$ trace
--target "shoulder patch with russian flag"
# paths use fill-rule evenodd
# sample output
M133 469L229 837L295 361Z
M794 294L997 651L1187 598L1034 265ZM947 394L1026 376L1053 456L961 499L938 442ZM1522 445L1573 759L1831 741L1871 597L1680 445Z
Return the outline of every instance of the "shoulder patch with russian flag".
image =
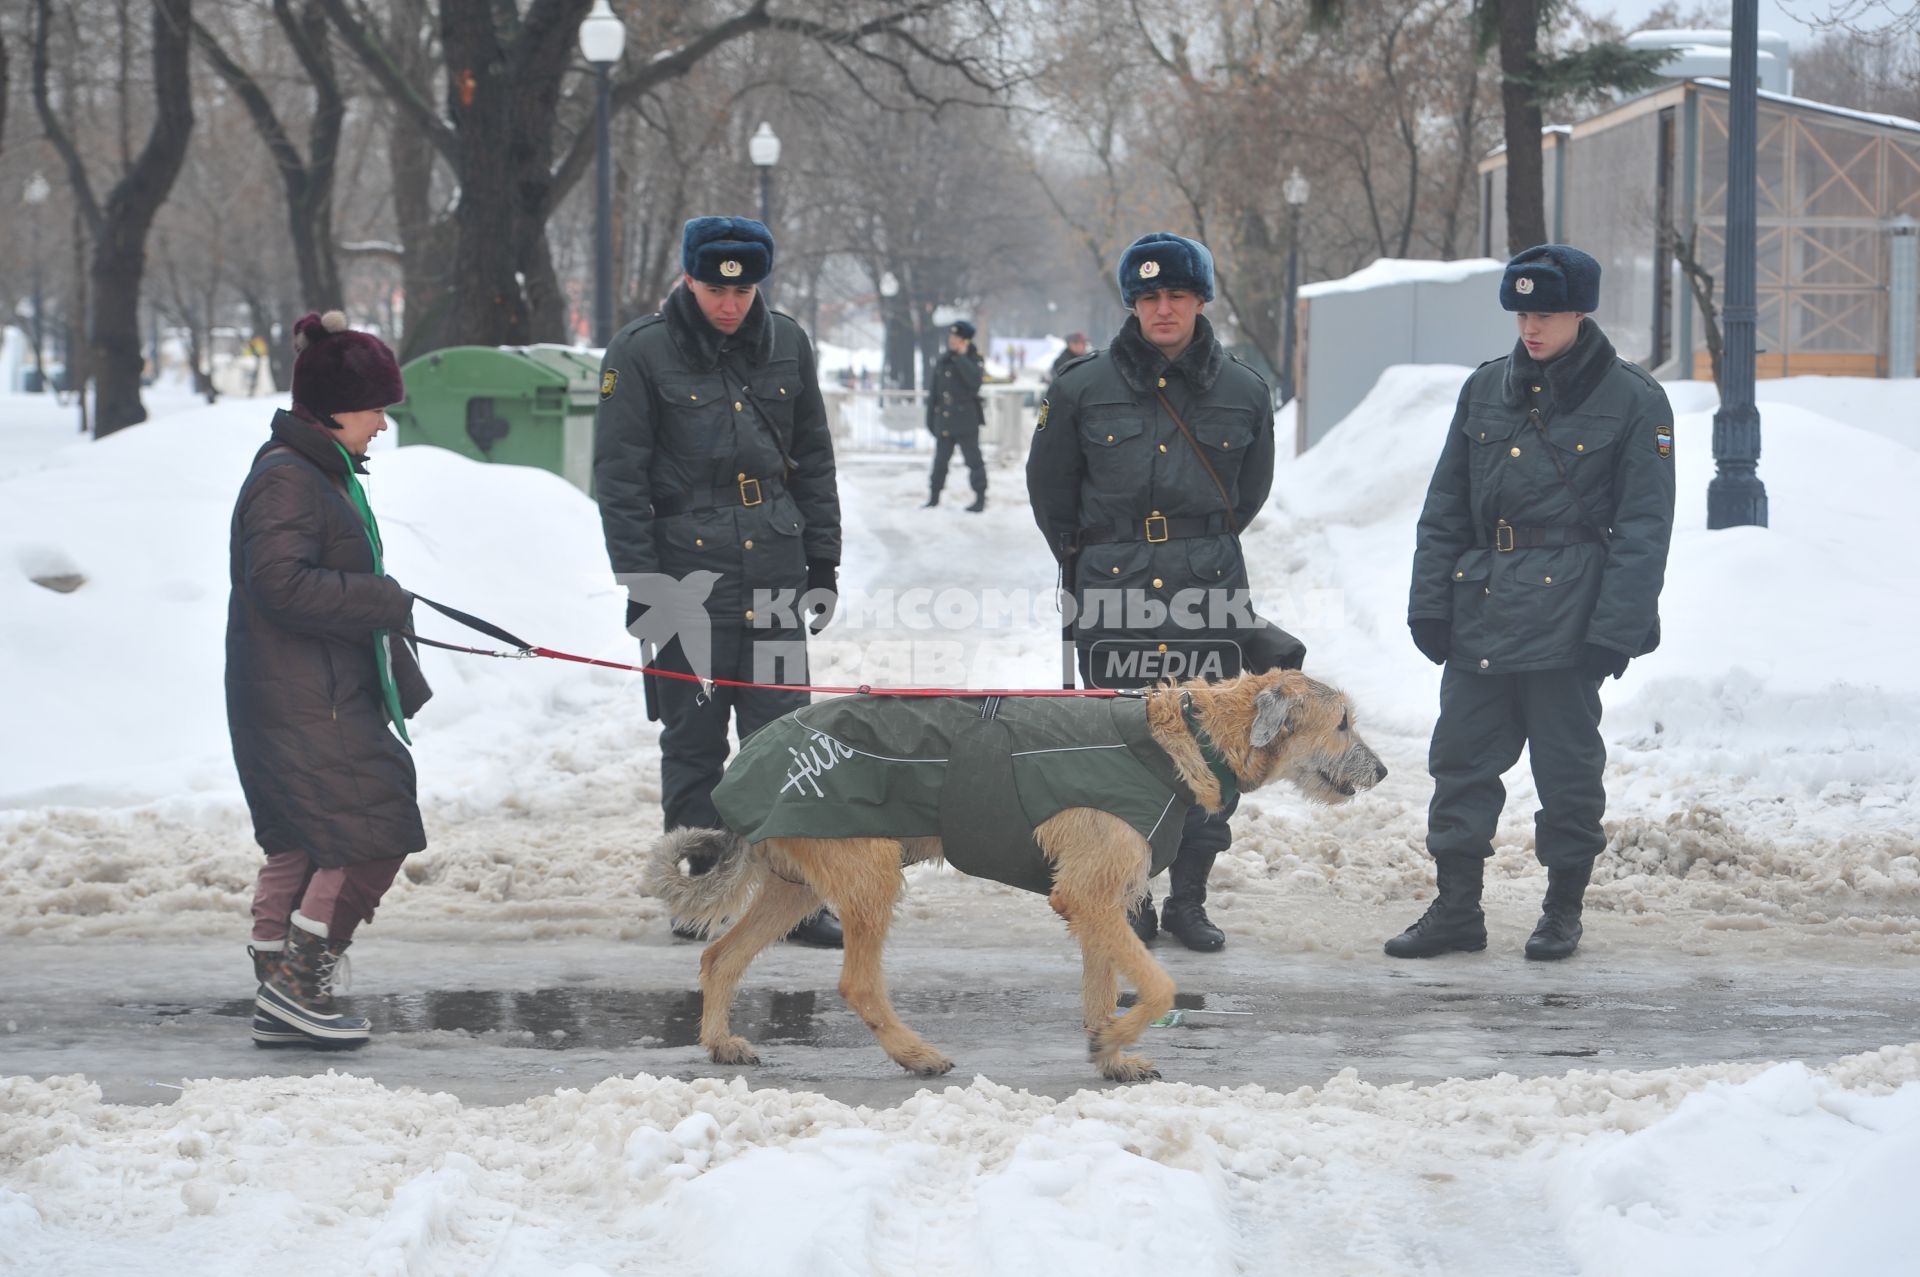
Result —
M1658 455L1664 458L1670 458L1673 452L1674 442L1674 432L1671 424L1658 427L1655 436Z

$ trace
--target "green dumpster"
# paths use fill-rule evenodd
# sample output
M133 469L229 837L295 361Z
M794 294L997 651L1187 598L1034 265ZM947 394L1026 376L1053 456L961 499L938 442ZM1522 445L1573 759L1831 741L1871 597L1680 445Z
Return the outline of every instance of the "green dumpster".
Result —
M391 409L400 446L424 444L445 448L477 460L549 469L590 495L594 417L601 377L595 353L555 344L520 347L449 347L417 358L402 368L408 398Z

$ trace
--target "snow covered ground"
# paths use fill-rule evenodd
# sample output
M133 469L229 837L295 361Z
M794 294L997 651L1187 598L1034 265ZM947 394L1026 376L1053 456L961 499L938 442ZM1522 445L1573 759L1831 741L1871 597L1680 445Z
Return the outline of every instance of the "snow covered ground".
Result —
M1889 1273L1910 1271L1920 1223L1889 1197L1920 1174L1920 1033L1907 1006L1880 1051L1815 1068L1702 1062L1695 1068L1382 1086L1351 1072L1295 1092L1168 1083L1047 1100L982 1079L875 1110L804 1093L640 1075L497 1107L339 1076L194 1082L164 1107L105 1104L84 1077L0 1079L0 1272L163 1272L186 1255L212 1273L251 1271L297 1230L316 1272L360 1273L1092 1272L1177 1261L1200 1273ZM1681 503L1658 652L1606 687L1611 841L1590 896L1589 945L1787 965L1807 952L1920 976L1920 675L1909 655L1920 624L1920 387L1800 378L1760 385L1772 528L1706 533L1711 388L1674 385ZM167 940L238 948L257 859L228 756L220 688L229 506L272 404L184 405L99 444L71 444L72 418L33 396L0 403L0 936L43 942ZM1423 753L1439 676L1407 643L1403 619L1413 520L1464 369L1393 369L1354 416L1280 474L1271 506L1247 539L1263 610L1308 640L1310 671L1349 690L1392 776L1360 801L1329 811L1277 791L1251 796L1215 874L1217 913L1238 946L1362 961L1425 902ZM665 919L632 883L657 811L658 743L628 676L548 663L448 657L427 657L437 695L414 731L430 837L366 934L474 942L655 936ZM1022 502L1017 458L1000 459L986 516L918 508L925 472L901 458L845 457L847 613L815 651L819 681L1046 686L1059 678L1051 568ZM411 448L378 456L370 486L397 579L549 646L628 660L592 504L554 476ZM1046 930L1028 898L941 872L916 871L901 926L962 910L1018 937ZM1533 788L1518 768L1488 889L1492 909L1523 917L1540 888L1530 851ZM88 583L63 595L29 579L73 574Z

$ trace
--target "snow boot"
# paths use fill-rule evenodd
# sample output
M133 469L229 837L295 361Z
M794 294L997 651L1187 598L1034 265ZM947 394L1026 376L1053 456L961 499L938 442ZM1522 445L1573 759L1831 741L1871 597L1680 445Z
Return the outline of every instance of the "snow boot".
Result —
M256 1048L270 1049L295 1046L321 1050L352 1049L364 1044L364 1040L339 1041L313 1037L264 1012L256 1002L251 1025L251 1038ZM271 970L283 959L285 946L283 942L256 942L248 947L258 984L263 987Z
M1132 905L1127 913L1127 921L1130 928L1143 944L1151 944L1157 936L1159 928L1152 896L1148 894Z
M1532 960L1559 960L1572 956L1584 932L1581 920L1584 892L1590 881L1591 862L1576 868L1549 869L1549 885L1544 897L1542 916L1525 945L1525 957Z
M333 991L334 976L350 942L328 940L324 925L312 921L295 912L282 960L273 966L256 996L256 1007L272 1019L331 1045L364 1045L371 1035L367 1019L342 1012L336 1004Z
M924 509L938 507L940 499L940 493L934 490L920 508Z
M986 494L983 490L976 493L972 502L964 508L969 512L980 512L984 510L986 503Z
M266 1014L256 1006L252 1016L251 1035L254 1046L264 1048L302 1045L314 1041L305 1034ZM252 962L257 986L264 986L273 968L283 959L285 942L255 942L247 947Z
M1448 854L1436 856L1437 896L1423 915L1402 933L1385 943L1385 954L1399 958L1425 958L1452 951L1484 951L1487 937L1481 902L1485 860L1475 855Z
M844 949L844 936L839 922L829 910L822 907L795 927L786 937L786 941L811 947L831 949Z

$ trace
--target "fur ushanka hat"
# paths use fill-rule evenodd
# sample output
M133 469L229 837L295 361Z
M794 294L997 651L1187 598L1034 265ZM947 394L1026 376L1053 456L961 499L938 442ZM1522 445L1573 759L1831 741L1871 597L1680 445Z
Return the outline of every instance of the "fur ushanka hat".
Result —
M1601 268L1596 259L1577 248L1553 243L1531 247L1514 256L1507 264L1499 290L1500 306L1511 312L1557 313L1562 312L1592 313L1599 308Z
M1117 270L1117 277L1124 305L1130 309L1141 295L1162 290L1180 290L1195 293L1205 303L1214 299L1214 264L1210 251L1198 241L1166 232L1153 232L1141 237L1124 251Z
M774 241L769 229L757 220L738 217L702 216L687 220L683 229L683 271L694 280L716 286L752 285L760 283L772 272L774 260Z

